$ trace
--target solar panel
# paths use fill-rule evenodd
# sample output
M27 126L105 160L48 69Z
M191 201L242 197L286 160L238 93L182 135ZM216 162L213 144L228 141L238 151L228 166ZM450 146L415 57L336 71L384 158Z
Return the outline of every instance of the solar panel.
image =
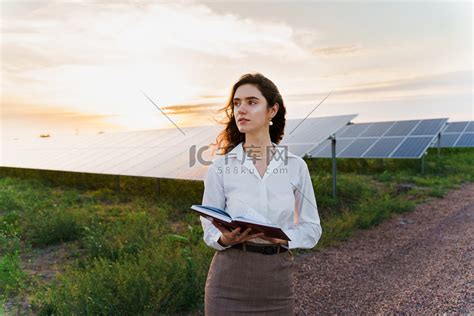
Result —
M460 138L456 144L455 147L474 147L474 133L463 133Z
M290 146L297 152L292 152L301 156L303 156L308 153L332 134L335 133L357 116L355 115L343 115L339 116L323 117L293 120L289 120L287 125L285 128L285 134L280 144Z
M98 161L90 161L86 164L81 165L79 170L85 170L82 172L86 172L88 170L96 170L101 173L108 174L116 174L109 171L125 166L129 167L137 162L142 160L144 156L146 156L148 151L151 151L146 147L138 147L136 148L115 148L111 150L113 154L109 154L106 158ZM119 174L125 174L124 172Z
M392 152L399 146L404 139L405 138L399 137L395 137L391 138L382 138L378 139L374 146L369 149L363 156L365 158L369 157L374 158L382 158L389 157Z
M471 121L469 125L466 129L465 132L470 132L470 133L474 132L474 121Z
M386 122L382 123L379 123L373 124L365 131L359 136L363 137L376 137L381 136L395 124L395 122Z
M330 144L330 142L326 141L324 141L313 149L313 150L309 152L309 155L312 157L326 157L322 152L326 150L326 149ZM329 156L327 157L330 157L330 153L329 151Z
M321 144L311 151L309 154L312 157L328 158L332 157L332 148L331 141L325 141L325 142ZM336 142L336 156L340 154L343 150L355 140L352 139L338 139Z
M299 156L304 156L308 148L308 145L306 144L288 144L283 146L287 146L289 152Z
M217 136L223 129L222 125L183 128L185 135L175 128L152 130L60 137L53 137L49 139L35 139L31 141L10 141L7 149L2 154L2 166L11 167L104 174L202 180L208 165L212 159L210 148L204 147L215 142ZM353 119L357 115L343 115L339 116L312 118L293 120L287 120L287 124L281 145L288 145L289 151L297 155L302 156ZM199 151L204 150L201 157L197 157ZM195 156L191 158L194 145Z
M197 159L199 154L197 151L211 143L220 131L220 127L212 127L214 128L205 129L204 132L196 131L194 135L189 139L178 143L168 142L164 148L157 153L155 149L155 155L148 155L144 157L144 160L138 161L126 171L133 174L161 177L169 177L186 178L181 174L183 169L190 168L190 163L191 159ZM204 170L198 160L194 167L200 170ZM196 154L191 157L191 148L193 147ZM176 147L175 151L169 146Z
M167 150L154 158L157 158L140 166L136 165L133 172L145 176L145 175L157 177L165 177L174 178L173 174L176 172L175 167L181 168L188 167L189 163L189 148L198 142L193 138L180 143L175 151ZM200 142L198 148L199 148L208 144L210 137L206 139L197 138ZM214 131L211 135L218 135ZM197 167L201 166L198 162ZM140 173L136 172L141 169ZM182 177L178 174L177 176Z
M314 147L315 144L324 139L344 126L351 120L357 116L355 115L344 115L340 116L312 118L289 120L285 129L285 133L281 143L288 144L296 144L307 143Z
M461 134L457 134L457 133L455 134L446 134L442 136L440 144L440 147L454 147L454 145L458 140L459 139ZM433 147L436 147L438 145L433 145Z
M411 136L431 135L435 134L441 130L442 125L445 123L439 120L424 120L419 123L411 134Z
M130 132L126 133L120 132L122 133L100 134L98 138L92 139L89 146L84 147L73 156L69 156L68 159L64 159L60 162L56 162L54 166L60 170L68 170L77 172L82 171L82 166L88 163L106 159L107 156L111 153L110 149L126 140L135 137L137 132Z
M345 132L348 129L352 126L354 125L351 123L349 124L348 124L342 127L333 134L337 134L338 136Z
M438 145L442 148L470 148L474 147L473 143L474 141L474 121L466 121L462 122L449 122L447 126L441 133L440 144ZM436 148L438 144L437 142L431 146Z
M391 158L405 158L418 157L422 155L433 140L433 137L414 137L412 138L406 138L402 143L398 149L391 155Z
M153 133L149 135L133 148L126 148L127 152L108 163L97 166L97 168L101 168L101 172L111 174L130 174L125 171L130 169L135 165L139 165L151 155L156 154L158 146L153 147L149 145L159 137L160 139L164 136L157 133Z
M337 148L336 153L336 158L420 158L426 151L426 150L437 136L446 123L447 119L428 119L426 120L416 120L352 124L345 127L336 133L336 144ZM309 153L313 157L326 158L331 157L331 140L327 140Z
M416 121L412 120L410 121L401 121L397 122L389 129L385 135L386 136L402 136L409 135L414 128L421 121Z
M357 137L368 129L372 124L353 124L342 133L336 136L339 138L352 138Z
M375 143L376 139L370 138L361 138L355 140L348 146L339 154L339 157L344 158L360 158L368 148L369 148Z
M469 122L456 122L454 123L450 123L448 124L446 129L442 132L447 133L462 133L465 129L468 124L469 126Z

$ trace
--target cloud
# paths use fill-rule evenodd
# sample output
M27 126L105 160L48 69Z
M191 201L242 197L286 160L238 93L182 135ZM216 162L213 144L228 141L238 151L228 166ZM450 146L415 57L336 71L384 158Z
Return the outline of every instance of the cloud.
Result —
M358 45L352 45L348 46L344 46L328 47L317 48L312 50L312 54L316 56L327 57L339 56L343 56L359 54L363 51L363 48Z
M43 134L49 134L53 137L58 137L62 135L87 134L96 134L100 132L115 132L123 130L122 126L113 122L114 115L103 115L92 113L84 113L70 110L66 107L54 107L42 105L39 107L37 106L8 103L5 107L3 103L0 118L1 123L0 134L0 143L15 139L33 139L38 137Z
M65 54L61 49L49 51L29 46L22 43L9 43L3 51L2 58L4 72L5 71L12 74L12 75L23 72L39 69L59 67L65 65L81 65L90 64L95 62L93 58L89 58L79 55L75 55Z
M142 89L160 104L168 104L164 108L167 113L179 115L179 120L201 118L225 104L228 90L232 83L240 74L254 70L264 73L277 83L281 91L291 100L300 100L301 104L321 100L333 88L333 94L327 102L354 102L431 97L470 90L471 95L472 72L465 76L442 72L452 69L465 69L470 50L456 44L461 37L446 33L441 34L428 28L422 40L415 36L417 27L424 24L419 15L407 25L411 33L386 33L387 25L380 25L383 37L375 38L371 31L346 30L337 23L318 23L305 4L299 9L285 4L280 15L267 10L254 10L250 14L247 6L220 14L208 5L191 2L186 3L122 1L54 1L2 2L2 90L9 98L45 107L44 113L29 111L15 113L33 121L37 117L59 121L74 117L83 122L108 121L107 113L119 114L120 120L113 116L111 121L120 122L131 128L152 126L160 115L146 99L136 91ZM343 20L344 14L328 14L331 20ZM420 76L420 74L438 71L439 75ZM50 105L65 105L51 111ZM350 11L352 17L358 19L356 12ZM103 114L94 117L94 110Z
M0 114L2 121L20 121L34 123L40 123L45 126L51 125L72 126L80 125L87 126L102 126L107 127L108 123L107 120L118 115L112 114L106 114L86 113L74 111L67 107L39 105L29 105L9 102L7 101L2 103L2 110Z
M378 82L368 82L350 85L350 89L343 90L345 93L360 92L391 91L404 90L411 90L431 88L433 89L440 88L452 88L469 89L472 84L472 78L473 70L466 70L464 71L459 71L439 73L419 76L414 76L410 78L403 78Z
M174 115L184 115L209 114L216 114L219 108L224 105L220 103L202 103L204 104L184 105L176 105L166 106L162 108L167 114Z
M381 81L364 82L356 84L346 85L345 87L333 90L331 95L328 101L335 102L346 102L349 100L353 101L398 100L414 98L434 97L438 95L446 95L455 94L472 93L472 70L438 73L427 75ZM326 96L327 92L322 93L312 93L288 95L288 99L293 100L319 100Z
M95 2L77 3L56 3L40 6L33 10L21 11L11 17L5 13L1 29L3 50L2 59L4 69L11 72L54 67L70 64L96 65L101 63L118 64L144 58L156 62L159 58L175 54L179 51L228 58L241 58L258 55L286 58L290 56L294 58L307 56L306 51L297 44L293 38L294 30L284 23L255 21L247 18L241 18L231 14L219 15L204 5L187 5L167 3L156 3L140 6L135 3L123 3L103 4ZM19 8L21 4L2 4L8 13L13 6Z
M210 94L206 95L200 95L199 98L202 99L224 99L228 96L224 95Z
M62 104L92 112L93 108L109 112L128 108L136 99L123 97L131 89L142 88L158 99L161 104L184 104L203 95L211 96L205 102L216 102L222 100L221 96L212 96L217 89L224 89L224 84L241 72L243 62L248 69L262 69L265 64L272 69L275 62L310 58L312 54L296 40L302 36L287 24L277 21L262 21L232 14L218 14L202 4L175 4L167 2L150 2L142 4L133 2L68 2L58 1L39 5L32 3L6 3L1 5L5 10L1 26L2 44L2 87L8 96L17 99L39 100L43 104Z

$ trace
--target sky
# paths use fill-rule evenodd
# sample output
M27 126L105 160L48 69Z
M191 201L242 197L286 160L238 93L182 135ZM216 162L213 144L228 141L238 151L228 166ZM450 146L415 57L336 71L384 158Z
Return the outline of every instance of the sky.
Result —
M3 1L1 5L1 113L1 139L29 138L41 135L94 134L106 132L168 128L173 126L171 120L180 127L214 124L229 95L231 87L243 73L260 72L269 78L278 86L287 109L287 119L334 115L359 114L354 122L363 122L431 118L448 118L452 121L474 120L473 99L472 2L444 1L291 1L211 1L162 2L140 1ZM312 109L331 92L330 96L316 109Z

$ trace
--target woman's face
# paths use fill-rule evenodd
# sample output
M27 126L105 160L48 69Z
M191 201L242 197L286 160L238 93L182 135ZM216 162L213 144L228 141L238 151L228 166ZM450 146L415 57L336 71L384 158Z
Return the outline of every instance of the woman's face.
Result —
M270 118L272 117L271 112L267 108L267 103L265 98L257 87L251 84L245 84L239 87L238 87L234 95L233 102L234 115L238 129L242 133L252 132L263 128L268 129Z

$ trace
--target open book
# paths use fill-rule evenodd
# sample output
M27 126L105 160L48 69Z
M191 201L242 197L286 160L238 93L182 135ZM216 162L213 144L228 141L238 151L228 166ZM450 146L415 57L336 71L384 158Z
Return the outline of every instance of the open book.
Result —
M244 232L247 228L251 228L250 234L253 234L263 232L266 236L291 241L290 239L279 226L261 220L257 220L241 216L237 216L233 217L223 210L215 207L202 205L192 205L191 209L195 211L215 224L219 223L231 231L237 227L241 227L241 232Z

